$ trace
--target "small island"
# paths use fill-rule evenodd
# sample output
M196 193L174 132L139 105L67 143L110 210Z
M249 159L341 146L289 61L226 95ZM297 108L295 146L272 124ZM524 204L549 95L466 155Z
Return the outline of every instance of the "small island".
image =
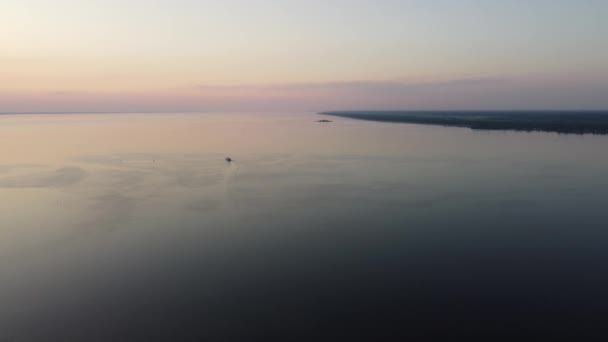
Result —
M496 130L539 131L578 134L608 134L608 110L606 111L338 111L322 112L318 114L330 115L356 119L387 122L439 125L461 127L479 130Z
M328 123L332 122L331 120L323 119L321 120L317 120L317 122L324 123Z

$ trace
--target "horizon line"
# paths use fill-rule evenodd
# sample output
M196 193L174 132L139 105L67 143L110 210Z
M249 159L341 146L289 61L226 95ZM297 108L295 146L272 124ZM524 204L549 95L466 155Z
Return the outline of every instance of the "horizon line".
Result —
M608 108L604 109L343 109L299 111L296 112L304 112L320 114L331 112L422 112L444 112L448 111L453 112L549 112L608 112ZM273 112L289 112L286 110L254 110L250 111L240 110L186 110L164 111L148 111L137 110L133 111L20 111L0 112L0 115L25 115L29 114L34 115L38 114L42 115L59 114L173 114L182 113L186 114L207 113L234 113Z
M299 111L297 112L319 114L341 112L608 112L608 108L604 109L344 109L316 111L315 110L307 111ZM189 114L218 113L230 113L273 112L289 112L285 110L257 110L253 111L233 110L186 110L164 111L147 111L137 110L135 111L46 111L8 112L0 112L0 115L40 115L63 114L180 114L178 113Z

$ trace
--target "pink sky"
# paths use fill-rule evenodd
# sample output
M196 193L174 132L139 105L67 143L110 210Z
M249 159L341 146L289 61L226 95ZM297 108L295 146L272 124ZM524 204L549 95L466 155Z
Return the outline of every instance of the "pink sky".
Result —
M519 1L477 0L464 2L447 0L437 3L415 0L373 2L364 0L308 1L233 0L222 2L184 0L176 1L104 0L79 1L73 0L7 0L2 4L3 21L0 33L0 112L123 111L249 111L270 110L313 111L339 109L608 109L608 45L606 41L608 2L591 0L579 2L559 0Z

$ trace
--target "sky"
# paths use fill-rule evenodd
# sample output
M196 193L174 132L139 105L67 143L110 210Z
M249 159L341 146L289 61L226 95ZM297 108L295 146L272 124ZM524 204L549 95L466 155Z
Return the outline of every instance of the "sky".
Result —
M0 5L0 112L158 111L307 111L361 109L459 109L562 109L608 109L608 1L602 0L323 0L213 0L1 0Z

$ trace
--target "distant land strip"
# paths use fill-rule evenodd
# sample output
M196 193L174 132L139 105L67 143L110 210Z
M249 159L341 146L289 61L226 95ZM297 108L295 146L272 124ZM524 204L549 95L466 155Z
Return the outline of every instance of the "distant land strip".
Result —
M584 111L579 111L335 111L321 112L320 114L372 121L423 124L462 127L479 130L497 130L536 131L553 132L571 134L593 134L604 135L608 134L608 110L602 111Z

